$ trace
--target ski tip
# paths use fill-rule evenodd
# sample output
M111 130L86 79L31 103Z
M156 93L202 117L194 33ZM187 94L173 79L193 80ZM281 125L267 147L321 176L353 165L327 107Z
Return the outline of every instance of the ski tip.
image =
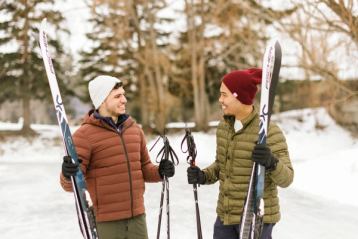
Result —
M270 42L273 46L278 47L276 46L280 46L280 43L279 38L273 38Z
M281 48L281 45L278 39L276 39L275 42L275 47L277 47Z
M281 46L278 38L274 37L276 38L272 38L268 41L267 46L265 52L265 54L274 49L276 49L273 51L277 52L275 51L279 49L280 52L281 50Z
M47 18L44 18L41 22L41 29L44 30L46 29L47 22Z
M269 41L269 46L275 49L275 55L276 53L278 57L280 55L281 57L281 52L282 50L281 45L279 39L280 38L275 38L277 37L273 38Z
M281 58L282 54L282 49L280 44L279 41L276 41L275 44L275 55L279 58Z

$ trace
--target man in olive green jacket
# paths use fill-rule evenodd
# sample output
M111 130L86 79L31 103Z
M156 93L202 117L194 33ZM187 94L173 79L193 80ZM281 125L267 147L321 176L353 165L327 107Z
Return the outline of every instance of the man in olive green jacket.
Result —
M217 217L214 227L214 239L238 239L242 211L248 188L253 161L265 166L266 170L264 196L264 225L261 239L270 239L273 227L280 219L280 213L277 186L287 187L292 183L294 172L290 161L285 138L281 130L274 122L270 123L267 139L267 145L257 145L259 126L259 115L253 104L254 98L257 91L257 84L261 83L262 69L252 68L251 69L234 71L224 76L221 83L219 101L225 116L218 126L216 135L217 143L215 162L203 170L197 167L188 167L188 183L211 184L219 181L220 185L217 207Z

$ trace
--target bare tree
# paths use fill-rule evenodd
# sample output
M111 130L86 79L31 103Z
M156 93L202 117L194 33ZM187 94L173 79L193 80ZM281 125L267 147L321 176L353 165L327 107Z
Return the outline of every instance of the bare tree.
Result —
M140 67L139 83L140 87L140 93L143 122L145 126L149 126L150 121L154 121L158 132L163 133L167 119L168 106L166 98L167 88L165 80L168 76L169 62L165 49L166 47L159 44L158 39L162 38L160 31L154 27L158 19L157 14L160 10L166 6L165 1L145 1L140 5L139 2L133 1L129 1L130 18L132 19L136 34L137 50L135 57L139 61ZM148 105L148 99L153 99L153 104ZM139 5L142 9L142 11L137 10ZM142 25L148 26L143 29Z
M191 80L193 88L194 106L194 113L197 130L208 130L208 100L205 88L205 57L204 46L205 44L204 31L206 23L206 18L204 14L204 1L200 1L200 4L195 4L193 0L187 1L189 0L185 0L185 10L187 17L187 21L189 44L190 53L191 71ZM196 26L195 18L200 18L200 26ZM202 8L198 11L196 10L197 6L198 7Z
M294 15L282 21L278 26L279 30L288 34L289 38L298 43L300 47L298 53L298 63L295 67L300 67L304 71L306 76L310 79L312 75L319 76L332 84L333 92L338 91L345 93L343 98L338 99L332 95L333 102L342 102L357 95L358 92L347 87L341 80L339 76L341 59L337 53L345 49L350 48L356 51L358 46L354 39L356 39L357 26L353 27L357 22L356 17L353 16L353 1L340 1L337 3L332 0L324 0L320 1L313 1L296 4L299 9ZM335 13L341 14L338 18ZM334 53L339 57L333 57ZM322 6L323 2L326 6ZM344 6L345 2L348 6ZM330 11L333 7L334 11ZM343 96L340 92L339 96Z
M353 41L358 47L358 16L357 14L358 2L353 0L345 0L347 1L339 0L338 1L332 0L321 0L317 3L324 3L336 16L336 18L330 18L327 13L318 9L318 11L323 20L323 26L325 26L327 30L333 29L337 31L337 32L341 32L345 34L350 37Z
M297 10L290 16L284 18L276 24L277 30L288 35L287 36L297 47L295 51L297 62L289 65L284 63L283 67L297 67L302 70L304 78L308 80L317 79L321 79L320 88L326 89L318 94L317 91L313 92L308 92L308 96L301 100L308 101L320 100L320 105L325 106L336 120L344 124L346 120L342 118L343 114L340 110L343 106L347 106L358 100L358 94L357 87L351 87L345 79L354 80L358 75L352 75L352 69L357 68L357 55L353 53L358 51L357 36L358 27L357 12L357 2L349 0L345 1L341 0L336 1L332 0L312 0L308 1L291 1ZM268 14L264 16L269 19L271 16ZM350 74L344 73L350 70ZM289 76L293 78L297 78L297 76ZM348 119L349 123L353 120Z
M155 27L158 21L170 21L166 19L157 18L157 13L166 6L165 1L154 1L126 0L121 1L107 0L97 0L90 2L93 15L93 19L96 23L97 28L89 35L93 41L99 42L98 46L90 51L86 59L89 59L92 72L86 68L87 74L93 74L93 70L100 73L107 69L113 74L125 80L127 84L134 91L128 91L132 96L139 95L139 106L142 125L146 128L154 123L157 131L163 132L166 123L167 117L166 85L165 80L168 76L168 57L166 52L165 40L165 34ZM100 61L92 55L101 56L101 61ZM138 100L133 100L130 104L137 104ZM102 7L107 10L101 11ZM103 34L104 31L109 34Z

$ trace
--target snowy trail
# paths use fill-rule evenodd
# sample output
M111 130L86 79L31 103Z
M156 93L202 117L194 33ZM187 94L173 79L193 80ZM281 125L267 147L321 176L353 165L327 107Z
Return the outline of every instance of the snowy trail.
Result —
M315 239L319 238L332 239L357 239L358 211L358 191L356 185L358 178L358 140L351 137L349 133L337 125L323 109L306 109L282 113L276 120L283 123L295 172L294 182L289 188L280 190L280 199L282 219L275 227L273 233L274 239ZM59 174L61 167L62 143L58 136L59 131L57 126L45 125L33 125L40 135L37 139L11 138L0 142L0 239L36 239L40 238L61 239L67 238L82 239L77 221L73 195L63 191L59 184ZM180 145L183 133L169 135L169 141L181 160L174 177L170 182L171 239L196 239L195 211L192 186L187 184L185 155L181 154ZM216 216L215 210L218 193L218 184L208 186L200 186L199 191L199 203L204 239L212 238L213 226ZM156 184L146 184L145 202L149 237L151 239L156 237L158 218L161 183ZM215 156L216 141L214 132L206 133L193 133L198 150L197 165L202 168L211 164ZM0 122L0 129L18 129L20 125ZM161 238L166 238L166 219L164 213ZM324 129L316 130L316 118L321 125L325 125ZM148 139L148 149L152 146L155 139ZM157 153L153 150L150 154L153 162Z
M274 229L273 238L296 239L297 238L310 239L318 239L316 238L333 239L341 238L348 239L357 239L358 211L358 207L351 206L334 201L327 200L322 197L308 195L307 192L298 191L288 188L279 191L282 214L281 220Z
M0 181L0 228L1 234L0 238L4 239L27 238L25 239L46 238L82 238L76 220L74 203L74 199L72 195L63 192L59 184L59 174L60 164L53 161L49 163L41 162L16 163L0 161L0 170L1 174Z
M71 194L63 192L58 183L58 174L61 166L60 161L51 160L50 162L35 162L17 163L0 161L0 170L1 174L0 181L0 223L1 239L7 239L20 238L27 239L44 238L59 239L67 238L82 239L76 220L73 198ZM356 238L356 230L358 223L358 208L349 206L333 201L326 201L322 198L307 196L307 193L290 189L280 190L280 197L283 215L282 219L276 226L274 232L274 238L296 239L310 239L323 238L327 239L340 238L352 239ZM172 239L192 239L196 236L194 205L191 187L187 185L185 177L186 166L184 162L178 167L176 176L171 181L171 203ZM212 229L215 216L215 209L217 193L217 185L213 186L200 186L199 191L199 198L204 238L212 238ZM158 219L158 210L161 184L147 184L146 201L148 229L150 238L155 238ZM165 238L165 223L162 227L161 238ZM22 175L18 179L13 175Z

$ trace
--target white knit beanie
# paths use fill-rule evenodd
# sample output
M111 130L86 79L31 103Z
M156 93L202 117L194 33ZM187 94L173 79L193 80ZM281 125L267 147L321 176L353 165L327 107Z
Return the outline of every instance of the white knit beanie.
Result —
M100 75L95 78L89 82L88 88L90 97L95 108L96 109L98 109L103 102L104 102L106 98L112 90L114 86L118 83L122 82L118 79L114 77L106 75Z

